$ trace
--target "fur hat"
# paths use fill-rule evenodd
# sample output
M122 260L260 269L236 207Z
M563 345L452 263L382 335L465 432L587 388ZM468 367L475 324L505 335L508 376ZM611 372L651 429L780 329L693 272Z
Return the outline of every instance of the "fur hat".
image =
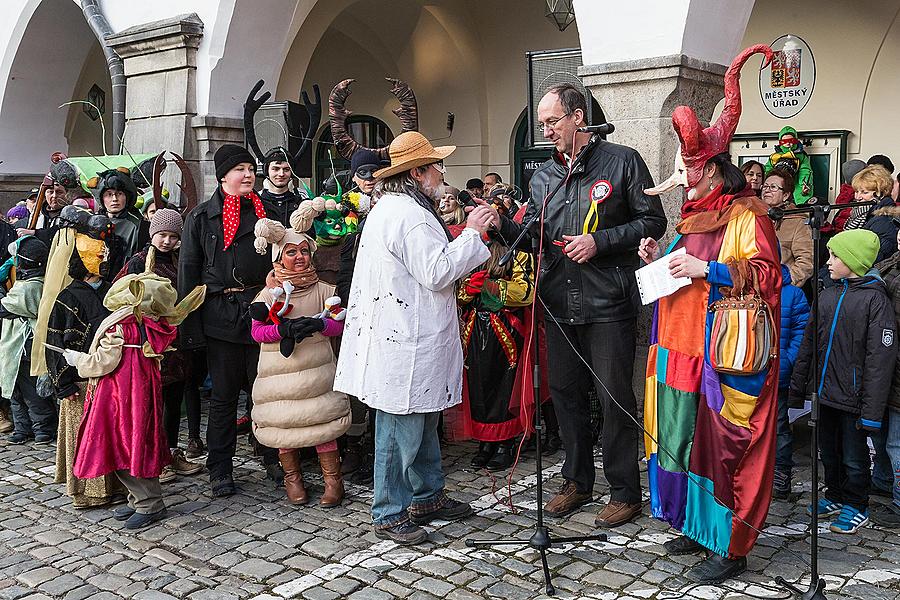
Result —
M151 237L157 233L163 231L174 232L180 237L183 231L183 220L179 212L175 210L167 208L163 208L156 211L150 220L149 234Z
M233 144L224 144L215 152L214 159L216 178L220 181L231 169L240 164L245 163L251 163L256 168L256 161L252 154L245 148L241 146Z
M254 230L255 238L254 246L258 254L265 254L266 246L271 245L272 249L272 262L277 261L280 257L285 245L290 244L298 245L305 241L309 244L310 253L314 254L317 249L315 241L306 234L305 230L299 231L294 227L286 228L280 222L266 218L257 220Z
M121 191L125 194L127 207L134 206L138 195L138 191L133 181L129 169L110 169L97 174L96 182L93 178L88 184L94 183L97 190L97 196L102 204L104 193L109 190Z

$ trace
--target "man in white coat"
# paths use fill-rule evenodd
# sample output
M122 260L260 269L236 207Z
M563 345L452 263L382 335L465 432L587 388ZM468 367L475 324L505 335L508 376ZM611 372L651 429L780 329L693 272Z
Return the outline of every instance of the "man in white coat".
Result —
M490 257L482 239L493 216L481 206L470 213L465 230L454 240L435 209L445 170L442 161L454 151L456 146L434 147L419 132L405 132L390 144L391 165L375 173L381 195L368 217L362 235L348 303L348 310L335 382L335 390L351 394L376 411L373 519L376 536L403 544L422 543L428 536L421 526L435 519L456 520L472 514L471 506L446 496L437 427L441 411L461 402L463 360L456 304L455 283Z

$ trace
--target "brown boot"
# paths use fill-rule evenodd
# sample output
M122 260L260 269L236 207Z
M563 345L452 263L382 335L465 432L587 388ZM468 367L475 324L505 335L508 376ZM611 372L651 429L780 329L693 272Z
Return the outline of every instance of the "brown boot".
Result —
M295 449L286 453L279 452L279 459L284 471L284 484L287 497L290 503L296 505L302 505L308 503L308 496L303 484L303 480L300 462L299 451Z
M325 485L325 490L320 502L320 506L324 508L339 506L344 496L344 489L339 452L336 450L318 454L318 457L322 471Z

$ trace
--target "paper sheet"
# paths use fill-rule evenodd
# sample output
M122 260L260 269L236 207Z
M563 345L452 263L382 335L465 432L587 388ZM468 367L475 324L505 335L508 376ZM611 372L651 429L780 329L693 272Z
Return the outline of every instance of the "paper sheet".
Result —
M690 285L691 279L687 277L676 278L671 275L669 269L669 262L672 257L685 254L686 250L681 248L637 270L635 274L642 304L647 305L673 293L684 286Z

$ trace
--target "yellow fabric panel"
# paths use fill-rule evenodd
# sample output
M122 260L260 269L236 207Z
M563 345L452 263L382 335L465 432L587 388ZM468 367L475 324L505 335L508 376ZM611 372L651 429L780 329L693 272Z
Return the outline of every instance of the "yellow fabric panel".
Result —
M757 255L759 251L756 241L756 228L755 224L756 216L752 211L746 210L727 224L717 262L725 263L729 259L749 259Z
M645 426L645 453L648 460L652 454L657 453L657 443L653 440L658 439L657 412L657 379L655 374L646 378L645 385L644 428Z
M749 421L755 409L758 398L747 394L725 385L720 385L724 399L724 403L720 413L721 416L730 422L738 426L746 429L750 429Z

